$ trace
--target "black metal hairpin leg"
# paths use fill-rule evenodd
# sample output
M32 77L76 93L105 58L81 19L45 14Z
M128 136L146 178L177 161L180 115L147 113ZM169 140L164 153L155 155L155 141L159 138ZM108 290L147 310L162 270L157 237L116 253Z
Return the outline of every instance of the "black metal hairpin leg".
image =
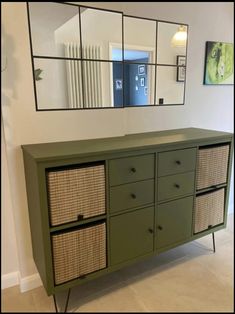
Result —
M215 254L215 240L214 233L212 233L213 245L213 250Z
M67 311L70 294L71 290L69 287L67 298L66 301L65 310L62 312L66 313ZM55 294L54 293L53 297L55 308L56 313L58 313L58 307L57 306Z

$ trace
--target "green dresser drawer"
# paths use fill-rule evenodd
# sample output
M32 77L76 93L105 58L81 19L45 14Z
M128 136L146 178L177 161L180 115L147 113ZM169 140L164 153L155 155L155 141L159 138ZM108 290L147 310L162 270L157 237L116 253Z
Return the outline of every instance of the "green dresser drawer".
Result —
M134 183L126 184L120 186L110 187L110 211L115 212L130 208L138 207L146 204L150 204L154 202L154 180L152 179L150 180L142 181Z
M109 165L109 178L111 186L118 185L126 183L139 181L142 180L154 178L154 154L149 154L145 155L137 156L132 157L122 158L110 160Z
M180 174L162 177L158 178L158 201L161 201L174 198L177 197L183 196L189 194L193 194L194 192L194 172L188 172L186 173Z
M162 176L174 174L191 171L195 169L196 161L196 148L192 148L188 149L176 150L172 151L159 153L158 158L158 177Z
M158 205L157 209L156 226L156 233L157 231L156 237L157 249L162 248L187 239L191 236L192 230L192 223L193 201L193 196L188 197Z
M153 235L154 213L154 207L147 208L141 209L135 211L123 214L110 218L110 254L111 266L134 258L148 253L153 251Z

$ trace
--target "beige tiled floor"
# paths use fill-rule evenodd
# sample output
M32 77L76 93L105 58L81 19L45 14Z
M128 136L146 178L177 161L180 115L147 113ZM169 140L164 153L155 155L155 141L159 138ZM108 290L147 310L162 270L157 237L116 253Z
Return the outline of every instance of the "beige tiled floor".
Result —
M105 276L72 289L68 312L75 312L230 312L234 312L233 292L233 215L229 215L227 229L215 232L216 246L216 254L212 250L212 239L211 235L179 247L135 265ZM42 287L21 294L17 286L2 291L2 312L54 312L54 306L52 297L48 297ZM65 294L63 293L58 296L59 305L63 306Z

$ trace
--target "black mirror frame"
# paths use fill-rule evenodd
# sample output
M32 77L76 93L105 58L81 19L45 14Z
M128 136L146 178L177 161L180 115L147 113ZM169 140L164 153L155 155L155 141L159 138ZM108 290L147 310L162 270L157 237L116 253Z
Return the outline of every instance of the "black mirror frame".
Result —
M173 106L184 105L185 101L186 81L187 58L188 44L188 35L186 43L185 67L185 75L184 86L183 101L182 103L166 104L156 104L156 88L157 70L157 66L161 66L176 67L178 72L180 66L178 65L157 63L157 55L158 33L158 23L160 22L187 26L187 36L189 32L189 25L185 23L181 23L154 19L136 16L130 15L126 15L121 11L112 10L83 5L61 2L52 2L57 4L74 6L78 8L79 20L80 42L80 58L56 57L37 55L33 55L32 32L31 34L30 15L29 2L26 2L27 10L27 15L29 32L30 50L32 65L33 82L34 92L36 111L45 111L78 110L82 110L115 109L119 109L135 107L152 107ZM34 73L35 73L34 58L47 59L53 59L82 61L90 61L101 62L118 63L122 63L123 75L122 103L122 106L118 107L100 107L84 108L84 96L83 99L83 108L58 108L38 109L38 103L37 96L36 81ZM154 97L154 104L139 105L125 106L124 103L125 76L124 73L124 63L130 63L124 60L124 17L133 18L153 21L156 22L155 56L155 63L146 63L146 65L155 66ZM121 14L122 22L122 61L117 61L101 59L89 59L83 58L82 53L82 37L81 14L81 8L86 8L116 13ZM84 89L83 74L82 76L82 82L83 96L84 94Z

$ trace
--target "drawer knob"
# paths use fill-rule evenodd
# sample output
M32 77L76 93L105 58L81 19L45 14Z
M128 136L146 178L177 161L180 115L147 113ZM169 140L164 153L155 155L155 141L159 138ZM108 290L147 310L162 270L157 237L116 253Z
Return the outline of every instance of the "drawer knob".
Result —
M132 193L131 196L133 199L136 199L136 194Z
M151 233L153 233L153 229L151 228L148 229L149 233L153 234Z
M176 160L176 164L179 165L181 165L181 161L180 160Z
M83 218L83 214L78 214L77 219L78 220L82 220Z
M136 172L136 168L132 167L131 170L131 172L135 173Z
M158 229L161 230L163 229L162 226L158 225Z
M173 185L177 188L180 188L180 185L178 184Z

